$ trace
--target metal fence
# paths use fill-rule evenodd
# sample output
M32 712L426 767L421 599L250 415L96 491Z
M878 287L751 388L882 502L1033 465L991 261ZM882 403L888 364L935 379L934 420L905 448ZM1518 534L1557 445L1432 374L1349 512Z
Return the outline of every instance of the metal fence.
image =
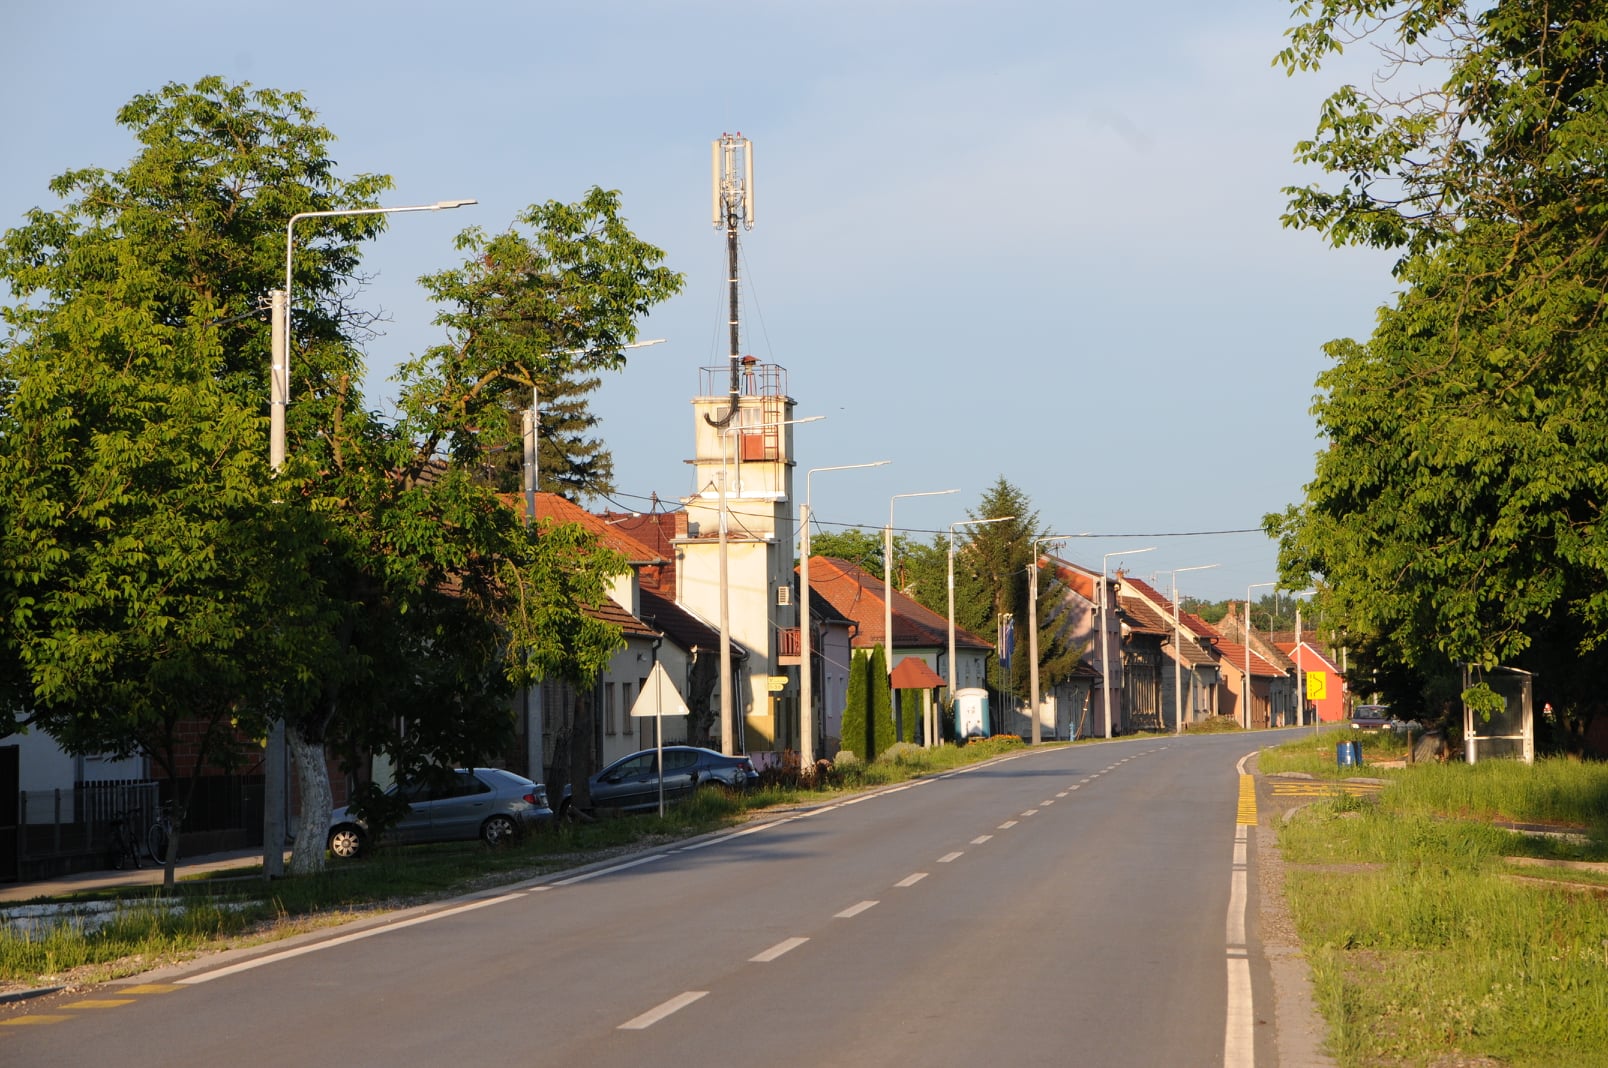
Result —
M160 785L153 781L84 782L65 789L22 791L19 796L21 863L26 872L32 862L47 860L78 861L65 864L65 868L83 870L86 860L101 861L109 850L112 820L128 818L137 830L153 823L160 803Z

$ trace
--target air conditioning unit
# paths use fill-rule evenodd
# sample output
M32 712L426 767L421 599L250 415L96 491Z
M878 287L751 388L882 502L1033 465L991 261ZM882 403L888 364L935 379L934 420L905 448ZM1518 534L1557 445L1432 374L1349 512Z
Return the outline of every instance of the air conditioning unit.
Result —
M792 591L791 586L777 586L777 596L776 603L780 606L789 606L792 602Z

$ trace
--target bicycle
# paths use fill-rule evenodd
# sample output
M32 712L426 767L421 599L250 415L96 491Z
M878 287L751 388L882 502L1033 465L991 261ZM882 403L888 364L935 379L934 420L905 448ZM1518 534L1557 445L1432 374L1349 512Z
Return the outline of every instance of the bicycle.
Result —
M133 828L131 813L121 812L114 816L110 822L111 837L108 846L108 859L113 869L122 870L126 865L136 869L141 868L141 859Z
M156 820L146 832L146 845L150 855L157 866L166 866L169 844L174 835L175 826L183 818L175 802L165 802L160 807Z

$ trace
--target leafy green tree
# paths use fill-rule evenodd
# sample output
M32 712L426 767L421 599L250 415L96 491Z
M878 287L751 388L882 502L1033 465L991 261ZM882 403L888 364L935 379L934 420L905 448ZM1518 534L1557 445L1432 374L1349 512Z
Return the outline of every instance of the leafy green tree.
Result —
M625 347L637 339L637 319L682 288L683 276L662 266L663 251L633 235L621 213L618 192L594 188L574 204L551 201L526 208L508 230L491 236L476 227L463 232L456 243L467 256L462 266L425 277L423 283L441 309L435 321L447 330L449 339L403 367L409 429L420 438L419 456L428 459L444 448L455 461L493 469L521 453L519 422L510 415L530 406L533 388L544 396L540 471L544 487L570 496L609 490L613 462L600 442L587 436L597 423L584 402L602 372L620 370L626 365Z
M143 750L177 776L175 731L205 724L201 761L229 766L252 756L269 715L285 717L304 811L315 828L330 799L325 753L387 748L403 768L485 755L507 738L510 688L546 673L593 679L620 636L584 613L624 563L576 529L529 530L482 476L497 435L479 433L497 393L532 363L512 342L455 346L405 368L402 415L394 426L377 422L356 390L364 315L350 294L359 241L382 226L379 216L308 219L295 260L296 403L288 411L289 461L277 475L266 470L264 400L270 341L260 302L282 275L284 222L292 213L372 207L388 178L336 179L326 132L300 97L211 79L138 97L118 114L142 147L122 171L71 171L51 184L65 207L34 211L0 243L0 273L13 295L0 362L0 511L6 563L0 598L7 703L77 752ZM620 349L633 335L631 317L674 284L651 265L660 255L625 232L609 195L594 190L582 205L537 206L521 217L553 232L467 244L494 262L529 243L547 249L545 291L568 315L563 333L544 333L531 343L575 342L543 367L560 379ZM292 871L322 866L322 834L299 835ZM454 331L472 323L461 306L444 319ZM633 272L658 281L633 289Z
M282 678L318 664L288 620L304 618L304 574L316 546L298 509L281 506L265 475L262 410L268 345L259 303L281 263L284 220L291 212L370 204L388 180L370 175L344 182L333 177L325 152L329 138L298 95L251 90L211 79L136 97L116 117L143 145L123 171L71 170L50 183L61 209L35 209L0 242L0 273L15 301L4 309L8 335L0 355L0 497L4 497L3 641L14 705L27 704L31 721L75 752L144 750L175 779L208 762L233 767L247 758ZM341 304L337 282L357 261L350 241L336 240L305 272L306 295ZM179 765L179 723L202 726L196 760ZM354 237L375 232L373 219L362 219L337 232ZM310 361L306 374L323 380L331 368Z
M1608 288L1602 161L1608 146L1608 96L1604 84L1608 14L1599 3L1502 0L1475 11L1450 0L1387 4L1373 0L1306 2L1280 61L1290 70L1312 69L1358 37L1376 39L1398 77L1375 80L1400 96L1346 85L1325 104L1316 137L1299 145L1297 156L1336 177L1292 191L1286 224L1318 230L1333 242L1398 249L1401 293L1366 342L1335 340L1314 412L1328 442L1302 504L1266 521L1280 539L1282 575L1293 587L1319 575L1323 605L1368 669L1398 663L1427 693L1465 661L1486 667L1503 663L1535 670L1553 705L1578 720L1599 714L1608 618L1608 536L1600 505L1608 493L1608 393L1604 390L1602 295ZM1425 69L1445 72L1441 85L1422 87L1415 79Z

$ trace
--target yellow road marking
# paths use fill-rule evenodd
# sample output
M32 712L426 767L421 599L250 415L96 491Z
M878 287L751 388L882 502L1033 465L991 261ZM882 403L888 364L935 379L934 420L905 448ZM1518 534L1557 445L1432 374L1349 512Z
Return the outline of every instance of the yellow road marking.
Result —
M1247 774L1241 774L1240 780L1237 817L1236 824L1253 826L1257 824L1257 812L1255 796L1254 777Z
M64 1009L95 1009L114 1008L134 1003L135 998L125 998L121 999L87 999L64 1005Z
M6 1020L0 1020L0 1027L9 1026L26 1026L58 1023L73 1019L71 1015L49 1014L43 1014L18 1017Z
M172 992L184 989L181 984L147 983L117 988L119 993L140 995L149 994L158 994Z
M1383 788L1378 784L1352 783L1289 782L1273 782L1271 788L1273 796L1328 797L1345 795L1358 796L1379 793Z

